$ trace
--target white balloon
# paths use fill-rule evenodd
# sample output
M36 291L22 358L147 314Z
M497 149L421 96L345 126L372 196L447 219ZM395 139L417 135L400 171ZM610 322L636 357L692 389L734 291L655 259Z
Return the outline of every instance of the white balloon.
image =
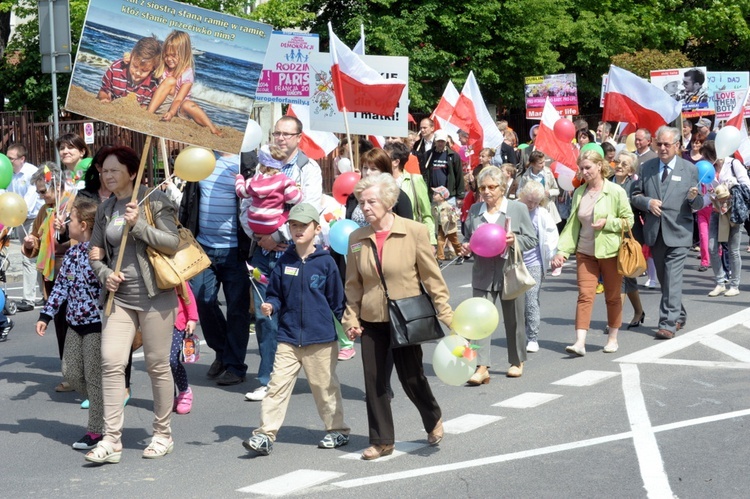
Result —
M742 140L741 133L736 127L729 125L731 126L725 126L716 134L715 145L717 156L719 158L724 158L732 155L738 148Z
M344 173L353 171L352 170L352 165L351 160L345 157L340 157L337 163L337 167L340 173Z
M570 175L562 173L557 177L557 182L560 188L566 191L572 191L575 189L572 182L575 175Z
M456 357L453 353L454 348L467 346L468 342L463 338L457 335L451 335L443 338L436 346L433 355L433 368L439 379L448 385L459 386L465 383L475 372L477 365L477 361L476 357L472 360Z
M249 152L257 149L261 142L262 138L262 130L259 124L253 120L248 120L241 148L241 152Z

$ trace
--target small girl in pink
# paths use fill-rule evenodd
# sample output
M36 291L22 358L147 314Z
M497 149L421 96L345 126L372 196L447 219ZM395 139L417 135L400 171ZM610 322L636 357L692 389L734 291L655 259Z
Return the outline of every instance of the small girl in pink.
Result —
M188 414L191 410L193 402L193 393L188 383L187 373L180 359L184 337L193 335L195 330L198 319L197 305L190 284L186 282L187 300L178 291L178 307L173 332L173 338L170 356L170 367L177 390L177 394L174 400L173 410L179 414Z
M259 165L257 173L247 181L240 173L236 177L235 185L237 195L244 199L251 198L251 204L247 209L248 226L255 234L262 235L272 234L288 220L288 210L285 210L285 205L295 205L302 201L302 192L294 181L279 171L283 166L284 154L275 146L270 147L265 145L258 152Z

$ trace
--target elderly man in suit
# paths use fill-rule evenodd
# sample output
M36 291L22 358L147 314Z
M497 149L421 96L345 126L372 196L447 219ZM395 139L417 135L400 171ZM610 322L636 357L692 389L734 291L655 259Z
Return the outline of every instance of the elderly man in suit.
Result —
M658 158L650 160L642 165L641 176L633 185L631 203L645 214L644 240L651 248L662 290L657 338L670 339L686 324L686 311L681 301L684 263L692 242L693 212L703 208L703 197L698 195L699 178L697 168L680 157L680 131L676 128L662 126L656 131Z

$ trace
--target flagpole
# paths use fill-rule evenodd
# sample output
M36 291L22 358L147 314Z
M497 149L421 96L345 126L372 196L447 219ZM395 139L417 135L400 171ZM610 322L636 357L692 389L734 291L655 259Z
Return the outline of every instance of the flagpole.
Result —
M345 128L347 139L348 150L350 159L352 161L352 165L353 171L359 171L358 167L359 165L355 163L355 159L353 153L352 143L352 139L349 126L347 114L347 109L343 105L342 110L344 117Z

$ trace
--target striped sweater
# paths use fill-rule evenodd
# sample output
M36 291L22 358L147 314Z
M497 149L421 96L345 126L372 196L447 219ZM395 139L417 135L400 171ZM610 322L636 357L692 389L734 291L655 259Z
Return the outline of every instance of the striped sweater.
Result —
M251 203L247 210L248 225L255 234L264 235L271 234L286 222L288 217L288 211L284 209L287 204L295 205L302 201L303 194L295 182L280 172L270 176L260 172L246 181L242 175L237 175L235 183L236 192L239 197L251 199Z

